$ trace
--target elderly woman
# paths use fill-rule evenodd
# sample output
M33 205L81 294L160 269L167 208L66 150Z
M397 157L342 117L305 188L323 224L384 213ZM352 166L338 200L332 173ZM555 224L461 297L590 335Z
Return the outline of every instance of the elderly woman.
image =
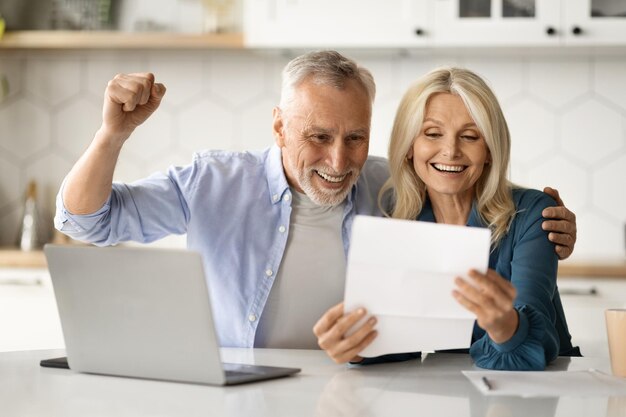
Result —
M391 178L381 192L381 202L391 217L477 227L489 227L492 233L492 247L487 274L471 271L465 279L457 278L453 297L477 317L469 353L479 367L494 369L521 370L541 370L558 355L579 355L577 348L573 349L556 283L558 257L542 226L542 210L555 204L554 199L539 191L518 187L507 180L510 150L510 136L502 111L494 94L480 77L468 70L456 68L440 68L427 74L410 87L401 101L394 124L389 150ZM353 339L358 349L363 349L376 335L374 328L374 317L355 333L363 337ZM333 346L322 346L332 357Z

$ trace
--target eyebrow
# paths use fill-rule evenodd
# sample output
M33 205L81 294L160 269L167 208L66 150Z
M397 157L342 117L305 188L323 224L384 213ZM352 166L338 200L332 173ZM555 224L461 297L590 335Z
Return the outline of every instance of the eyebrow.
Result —
M335 133L334 129L329 129L313 125L314 126L308 126L303 129L303 133L311 133L313 132L327 134L331 135ZM368 135L369 131L368 129L357 129L346 132L346 136L355 135L359 135L364 136Z
M424 123L428 121L429 121L438 125L442 125L444 124L440 121L436 119L428 117L430 118L424 118ZM474 122L470 122L463 125L462 128L466 128L473 127L477 128L477 126Z

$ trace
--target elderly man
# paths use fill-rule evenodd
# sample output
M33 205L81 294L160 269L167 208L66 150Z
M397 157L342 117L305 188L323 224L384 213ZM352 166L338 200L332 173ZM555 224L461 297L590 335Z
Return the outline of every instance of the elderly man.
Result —
M117 75L106 88L102 124L89 147L67 176L57 198L56 227L72 237L100 245L108 245L127 240L150 242L171 234L187 233L187 247L202 254L213 305L218 336L223 347L317 348L317 338L311 329L324 312L343 298L346 255L349 246L351 225L355 214L380 215L376 195L389 174L384 158L368 157L371 114L376 87L370 72L336 52L325 51L306 54L291 61L284 69L281 102L273 111L273 130L276 144L266 150L255 152L208 151L197 153L189 167L177 167L130 184L112 184L113 173L121 148L133 131L157 109L165 93L165 86L156 82L152 74ZM563 207L554 207L544 215L558 220L547 223L561 257L570 256L575 239L574 215Z

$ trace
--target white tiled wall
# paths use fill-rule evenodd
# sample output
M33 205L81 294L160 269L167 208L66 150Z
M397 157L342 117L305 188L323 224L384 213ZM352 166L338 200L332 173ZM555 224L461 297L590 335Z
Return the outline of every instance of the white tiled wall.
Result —
M278 100L281 67L292 57L287 54L262 54L249 51L200 51L86 52L0 52L0 71L9 79L11 91L0 104L0 245L12 244L16 238L23 194L29 179L36 179L40 186L40 205L43 217L52 218L53 199L61 179L88 144L99 125L102 95L107 81L118 72L151 71L168 87L167 96L157 114L138 130L123 152L115 179L129 181L174 164L188 163L193 150L204 148L257 149L271 144L271 109ZM403 91L415 78L437 65L454 64L470 67L488 79L500 99L511 128L513 139L511 179L524 185L539 188L548 185L558 188L567 204L578 216L579 237L575 256L625 254L624 225L626 218L626 75L626 54L592 55L558 53L505 54L460 52L444 54L383 52L378 54L352 51L347 53L372 70L379 86L374 112L371 154L385 155L388 135L396 107Z

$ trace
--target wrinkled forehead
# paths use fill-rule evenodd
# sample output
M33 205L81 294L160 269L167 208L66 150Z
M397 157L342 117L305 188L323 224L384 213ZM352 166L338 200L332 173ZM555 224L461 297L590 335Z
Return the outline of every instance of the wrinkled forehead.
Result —
M285 115L287 122L293 122L330 130L347 131L361 131L369 134L372 108L366 92L357 87L348 85L342 89L331 86L311 83L299 87Z

